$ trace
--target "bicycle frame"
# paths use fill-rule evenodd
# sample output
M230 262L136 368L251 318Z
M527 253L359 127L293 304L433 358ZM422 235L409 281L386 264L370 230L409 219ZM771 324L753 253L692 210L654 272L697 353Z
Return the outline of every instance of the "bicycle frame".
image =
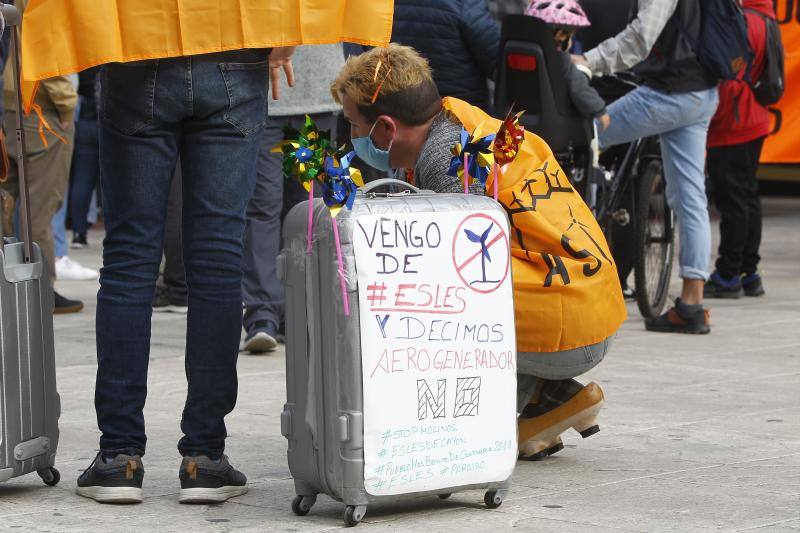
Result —
M611 180L598 185L598 189L607 189L599 193L600 202L593 206L589 206L592 210L603 231L606 232L614 218L623 216L620 210L626 188L633 185L633 181L638 174L641 167L646 165L649 161L660 157L654 147L657 138L651 137L635 139L629 145L622 160L616 169L606 169L614 173ZM628 221L618 220L623 226L633 221L633 213L627 213L630 218ZM596 175L592 175L595 180Z

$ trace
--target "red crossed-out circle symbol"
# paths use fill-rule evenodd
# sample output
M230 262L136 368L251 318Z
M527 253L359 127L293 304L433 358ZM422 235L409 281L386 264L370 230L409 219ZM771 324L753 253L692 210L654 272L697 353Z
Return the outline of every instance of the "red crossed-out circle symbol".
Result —
M477 213L468 216L460 223L453 238L452 251L453 263L458 276L467 287L476 292L486 294L493 292L502 286L508 276L510 269L510 255L509 240L504 225L499 223L494 217L484 213Z

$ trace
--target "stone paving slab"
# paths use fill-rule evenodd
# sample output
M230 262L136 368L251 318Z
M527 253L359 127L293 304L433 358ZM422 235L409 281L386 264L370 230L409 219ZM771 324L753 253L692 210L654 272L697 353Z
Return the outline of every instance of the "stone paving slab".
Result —
M483 507L481 491L456 494L449 501L417 497L371 507L359 530L379 532L432 531L499 532L800 531L800 286L800 199L767 199L765 206L764 268L768 297L712 303L713 333L705 337L660 335L646 332L634 304L607 359L584 379L600 382L608 398L600 419L602 433L584 441L575 433L565 434L565 450L542 463L519 462L510 496L497 511ZM186 389L183 367L185 316L158 313L153 319L153 345L146 416L149 440L146 458L145 502L138 506L102 506L74 495L74 481L95 455L98 437L92 400L95 370L94 321L96 283L58 283L62 294L83 298L88 306L82 314L56 317L58 377L63 409L58 463L63 479L58 487L47 488L33 475L0 485L0 531L96 531L129 533L133 531L278 531L317 532L341 529L342 505L322 496L308 517L294 517L288 508L294 493L278 416L285 398L284 351L261 357L242 356L239 364L240 392L237 410L228 418L228 453L250 478L250 493L223 505L193 507L178 505L177 457L178 423ZM84 264L99 266L99 233L90 233L91 248L72 254Z

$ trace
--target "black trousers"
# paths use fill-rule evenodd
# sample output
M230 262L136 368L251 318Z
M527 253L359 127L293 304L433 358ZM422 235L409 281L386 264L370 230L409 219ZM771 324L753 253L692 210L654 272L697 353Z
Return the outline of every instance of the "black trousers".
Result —
M721 215L720 228L720 242L716 264L716 269L723 278L730 279L743 273L750 274L756 272L760 260L759 251L762 229L762 217L756 173L764 141L764 137L745 143L709 149L708 158L709 183L712 199Z

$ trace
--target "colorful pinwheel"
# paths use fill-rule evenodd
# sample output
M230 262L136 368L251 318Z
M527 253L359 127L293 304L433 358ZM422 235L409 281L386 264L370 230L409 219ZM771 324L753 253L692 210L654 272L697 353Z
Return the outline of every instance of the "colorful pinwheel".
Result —
M326 155L332 150L329 131L320 132L312 119L306 114L304 126L299 130L288 126L284 129L285 138L279 145L273 148L272 152L283 153L283 171L285 179L294 179L308 191L308 220L307 253L312 253L314 183L319 179L322 172Z
M350 152L338 157L336 153L326 156L325 161L323 178L320 183L322 188L323 200L330 210L332 217L336 217L343 207L352 209L358 187L364 186L363 179L359 170L349 165L355 156L355 152Z
M494 199L498 200L499 167L504 167L513 162L519 152L519 148L524 139L525 128L520 125L520 118L525 111L521 111L512 116L513 110L513 106L508 113L496 135L493 146L494 161L493 168L493 177Z
M308 190L313 188L313 181L317 179L323 168L325 156L332 150L329 132L320 132L311 118L306 116L304 125L300 130L290 127L284 129L285 139L271 151L283 154L283 171L286 179L294 179Z
M451 150L453 155L448 172L448 176L464 178L465 194L467 194L470 181L477 181L484 185L488 179L489 171L494 162L494 156L490 146L496 134L489 134L484 137L476 139L462 128L459 144L453 146Z

